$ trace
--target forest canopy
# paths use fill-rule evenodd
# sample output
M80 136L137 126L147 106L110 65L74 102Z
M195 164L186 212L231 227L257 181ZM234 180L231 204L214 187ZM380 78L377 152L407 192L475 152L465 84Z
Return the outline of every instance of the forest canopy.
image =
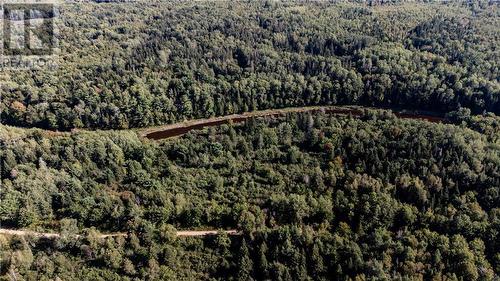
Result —
M30 247L25 238L4 243L3 269L40 277L64 276L70 280L79 276L101 276L102 280L117 280L116 278L209 280L324 280L354 278L448 278L452 280L491 280L500 270L498 235L500 211L500 146L481 133L460 126L399 119L386 112L370 112L362 118L333 116L322 113L289 114L283 117L253 119L238 125L226 125L191 132L182 137L158 142L140 138L132 131L109 131L63 133L0 127L6 149L2 151L2 187L0 217L3 226L85 234L85 239L30 242L40 246ZM237 228L243 234L233 237L225 235L203 238L173 238L175 229L230 229ZM104 232L126 232L128 237L98 239L94 229ZM85 266L79 271L71 270L72 263L81 263ZM40 270L47 264L59 271Z
M300 280L409 280L494 281L500 277L500 16L496 1L172 1L87 0L61 3L50 21L58 21L59 51L56 69L1 70L0 79L0 280L134 280L268 280L277 281ZM144 132L160 130L169 123L183 134L160 140L149 139ZM241 114L239 120L230 114L268 109L274 114ZM187 236L180 233L213 231L212 235ZM183 131L185 125L198 122L197 130Z
M135 3L73 3L60 5L60 53L57 70L9 71L2 73L0 112L3 124L63 130L82 127L123 129L170 123L185 119L206 117L260 109L310 105L354 104L433 111L443 114L463 107L475 114L486 112L500 113L499 55L500 35L499 9L496 3L469 2L433 3L405 2L377 5L375 1L362 3L292 2L227 2L223 1L187 2L140 1Z

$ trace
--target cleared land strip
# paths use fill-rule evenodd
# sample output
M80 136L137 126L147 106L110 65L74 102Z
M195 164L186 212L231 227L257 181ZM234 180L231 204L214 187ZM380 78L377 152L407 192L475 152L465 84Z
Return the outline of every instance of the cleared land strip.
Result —
M331 107L319 106L314 106L310 107L299 107L295 108L273 109L257 111L247 112L239 114L234 114L203 119L195 119L177 123L149 128L140 130L139 134L143 137L157 140L185 134L190 130L219 125L226 123L230 121L236 122L240 122L253 117L261 117L275 115L283 115L289 113L315 111L319 111Z
M51 233L39 232L27 230L0 229L0 235L23 236L30 236L40 238L60 238L62 235L58 233ZM225 233L229 235L239 235L240 233L236 230L219 230L221 231L213 230L209 230L205 231L176 231L176 235L179 237L205 236L212 235L216 235L219 233ZM104 238L122 236L127 236L127 233L112 233L108 234L101 234L97 237ZM78 239L84 236L76 234L71 236Z
M158 140L182 135L192 130L201 129L207 127L215 126L227 123L231 121L235 123L242 122L250 118L257 117L274 116L285 115L289 113L312 112L323 112L331 114L361 116L364 109L377 109L373 108L356 106L311 106L309 107L300 107L255 111L203 119L197 119L166 125L142 129L138 131L141 136L149 139ZM425 120L431 122L443 122L443 118L433 115L418 114L401 111L402 112L394 112L395 115L400 118Z

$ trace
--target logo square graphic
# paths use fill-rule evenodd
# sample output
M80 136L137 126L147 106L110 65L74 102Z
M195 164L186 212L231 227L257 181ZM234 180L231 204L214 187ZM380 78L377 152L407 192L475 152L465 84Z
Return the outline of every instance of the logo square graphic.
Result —
M56 23L58 14L56 2L50 2L13 0L0 2L1 22L1 39L0 68L7 69L56 68L55 57L58 51L57 32L57 25Z

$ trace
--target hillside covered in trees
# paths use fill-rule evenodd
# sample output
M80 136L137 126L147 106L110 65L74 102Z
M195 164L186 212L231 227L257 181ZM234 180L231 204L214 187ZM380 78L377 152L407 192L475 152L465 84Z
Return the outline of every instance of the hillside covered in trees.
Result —
M59 41L61 46L57 70L9 71L2 72L0 113L4 124L65 130L82 127L123 129L171 123L184 119L206 117L260 109L310 105L353 104L425 110L443 113L464 107L476 114L487 112L500 113L499 54L500 36L499 6L493 2L449 2L417 3L403 1L395 4L371 5L364 3L312 3L267 1L229 2L222 1L201 2L140 1L131 3L73 3L60 5Z
M4 227L59 230L66 235L84 230L85 239L31 240L25 237L3 242L2 273L17 272L37 280L62 276L67 280L124 280L128 278L174 280L346 280L350 278L389 278L471 280L492 280L500 271L498 235L500 227L500 148L485 135L461 126L398 119L388 112L370 112L360 118L332 116L320 113L289 114L285 117L254 119L239 125L225 125L192 132L182 137L158 142L141 139L132 131L62 133L1 127L5 148L2 157L2 191L0 218ZM242 235L229 237L225 235L202 238L174 238L174 229L240 229ZM94 227L103 232L126 231L129 237L98 239ZM84 267L75 269L76 262Z
M0 79L0 280L134 280L269 280L278 281L301 280L411 280L492 281L500 279L500 8L496 1L161 1L86 1L62 2L51 20L58 21L59 54L56 69L1 70ZM288 107L286 113L245 117L241 122L212 126L163 140L148 139L143 132L160 130L164 124L185 125L185 120L223 116L229 120L236 113ZM212 235L193 237L179 236L177 230L236 230ZM347 110L325 111L331 104ZM423 112L430 121L412 119ZM306 105L317 108L305 113Z

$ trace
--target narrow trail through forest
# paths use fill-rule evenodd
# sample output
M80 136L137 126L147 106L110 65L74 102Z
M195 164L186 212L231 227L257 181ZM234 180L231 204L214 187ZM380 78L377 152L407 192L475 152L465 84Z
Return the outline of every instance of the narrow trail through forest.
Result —
M36 231L24 230L2 229L0 227L0 235L21 236L30 236L38 238L59 238L63 236L59 233L37 232ZM216 235L220 233L225 233L229 235L239 235L240 233L236 230L200 230L198 231L192 230L188 231L176 231L176 236L181 237L205 236L212 235ZM103 238L116 237L120 236L125 237L129 235L127 233L119 232L121 233L116 233L102 234L98 235L99 238ZM85 237L82 235L76 234L71 236L77 239Z
M165 125L138 130L139 134L143 137L155 140L160 140L183 135L192 130L201 129L207 127L217 126L231 122L236 123L244 122L248 119L256 117L277 116L285 115L289 113L312 112L323 112L331 114L343 115L362 116L364 109L378 109L358 106L311 106L309 107L298 107L278 109L274 109L255 111L203 119L197 119ZM394 111L394 113L398 118L423 120L431 122L443 122L444 118L438 116Z

